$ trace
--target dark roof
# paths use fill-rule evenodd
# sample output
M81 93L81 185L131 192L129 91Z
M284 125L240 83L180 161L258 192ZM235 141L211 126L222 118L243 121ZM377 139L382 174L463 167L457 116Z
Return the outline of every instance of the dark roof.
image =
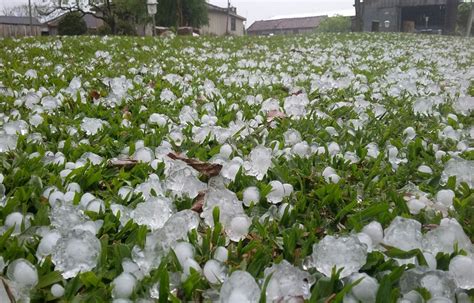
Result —
M228 13L228 9L226 8L220 7L209 3L205 3L207 4L208 11L220 12L226 14ZM234 7L229 11L229 15L234 17L245 21L246 19L245 17L241 16L236 13L236 8Z
M256 21L248 28L248 32L263 31L294 29L310 28L314 28L318 27L322 20L329 16L312 16L314 17L290 18L271 20L266 20Z
M22 25L29 25L30 23L30 18L27 16L0 16L0 24ZM38 26L42 24L36 18L32 18L32 25Z

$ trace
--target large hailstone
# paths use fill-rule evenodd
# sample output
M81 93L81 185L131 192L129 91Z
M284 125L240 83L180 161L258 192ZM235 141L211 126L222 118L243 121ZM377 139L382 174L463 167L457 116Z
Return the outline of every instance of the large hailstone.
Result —
M220 296L219 303L247 303L258 302L260 298L260 289L254 278L247 272L243 271L235 271L223 284L220 291Z
M318 243L313 246L312 258L315 266L318 271L329 277L331 276L333 268L342 269L340 276L342 278L346 277L353 273L358 271L366 262L367 256L367 246L361 242L355 235L341 237L327 236Z
M265 279L271 275L269 282L266 289L266 294L267 302L285 302L297 299L298 298L309 299L311 295L311 282L310 284L311 277L308 273L295 267L285 260L284 259L281 263L272 265L270 268L265 269Z
M7 271L7 277L11 280L17 283L21 288L25 288L30 289L37 285L38 281L38 274L37 270L34 265L29 262L28 260L24 259L18 259L9 264Z
M171 216L175 211L174 205L171 200L163 197L153 197L148 199L144 202L137 204L136 208L131 212L131 217L137 224L141 225L145 225L153 231L163 227L166 222Z
M222 283L225 279L227 271L223 264L220 262L216 260L210 260L205 263L203 270L203 273L206 279L212 284L217 284Z
M353 286L350 293L360 302L372 303L376 301L376 296L378 291L379 285L378 281L374 278L369 276L365 273L353 273L349 278L349 283L353 283L361 279L363 279L357 285Z
M469 238L465 233L463 229L459 223L454 219L445 218L441 220L440 225L436 228L428 232L424 235L423 242L423 249L435 255L439 252L450 254L454 252L455 245L460 250L464 250L469 253L474 252L474 247Z
M449 271L453 277L458 287L467 290L474 289L474 259L471 255L470 257L466 256L458 255L452 259L449 265Z
M275 180L268 184L272 187L271 192L267 194L266 198L270 203L275 204L282 202L283 198L287 197L288 196L293 192L293 187L289 184L283 184L279 181Z
M119 298L125 299L129 298L132 294L136 285L136 279L133 275L129 273L124 272L118 276L114 279L112 283L113 287L112 292L112 297L116 299Z
M463 182L467 183L470 188L474 188L474 174L472 173L474 170L474 160L465 160L461 158L451 158L446 164L443 172L441 178L441 182L446 183L451 176L456 176L456 181L458 185Z
M408 219L400 217L396 217L391 223L388 228L385 229L383 243L387 245L391 246L407 251L418 248L421 248L422 242L421 223L417 221L412 219Z
M74 277L80 272L90 271L96 267L100 255L101 247L101 243L95 236L95 235L87 231L77 230L72 230L58 240L52 256L52 261L55 265L55 270L62 272L63 277L66 279Z
M433 270L421 267L410 269L404 272L399 281L400 287L402 294L406 294L412 291L420 288L424 288L430 293L432 297L442 297L454 300L456 285L451 275L447 272L439 270Z
M261 146L257 146L250 152L249 156L249 160L244 163L244 167L247 175L251 176L255 176L258 180L262 180L266 174L272 163L272 149Z

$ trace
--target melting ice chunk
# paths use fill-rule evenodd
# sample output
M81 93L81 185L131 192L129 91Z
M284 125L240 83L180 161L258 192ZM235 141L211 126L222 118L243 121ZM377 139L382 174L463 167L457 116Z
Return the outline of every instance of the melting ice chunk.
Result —
M287 115L291 117L296 117L298 118L303 116L306 115L306 107L309 103L309 100L306 94L298 94L300 95L295 95L287 97L284 102L284 108Z
M153 231L162 227L175 211L175 208L171 200L163 197L152 197L143 202L138 204L131 214L131 218L139 225L145 225Z
M260 289L254 278L248 273L244 271L235 271L223 284L220 291L220 298L219 302L224 303L245 303L258 302L260 298Z
M458 255L452 259L449 265L449 271L454 278L455 282L456 282L458 287L464 289L468 290L470 289L474 289L474 260L472 256L466 256Z
M424 288L429 291L432 297L443 297L452 300L454 299L456 285L453 279L449 273L439 270L432 270L420 267L408 270L404 272L400 279L400 284L401 292L404 294L419 288Z
M4 124L3 127L4 132L8 135L18 135L16 134L24 135L28 134L28 123L23 120L18 120L14 121L10 121Z
M359 301L362 302L372 303L376 301L376 297L379 286L378 281L374 278L369 276L365 273L353 273L349 278L349 283L353 283L361 279L362 279L358 284L354 286L351 290L352 295Z
M7 152L5 151L13 150L16 148L17 142L18 137L15 135L4 134L0 134L0 153Z
M441 182L446 183L449 177L454 176L456 177L456 181L458 185L462 182L466 182L470 188L474 188L474 160L465 160L461 158L454 158L449 160L446 164L443 172L441 178Z
M74 277L80 272L84 272L89 271L95 268L97 264L101 249L101 243L95 236L95 235L87 231L73 230L58 240L52 256L52 261L55 265L55 269L61 272L64 278L66 279Z
M255 176L258 180L262 180L266 174L272 163L272 149L261 146L258 146L251 151L249 155L249 160L244 163L244 167L247 175L251 176Z
M456 112L465 116L469 116L470 113L474 111L474 97L470 96L465 96L460 98L454 102L453 107Z
M54 248L57 242L60 238L61 236L59 232L57 231L51 231L43 236L38 246L36 253L37 258L40 260L53 253Z
M37 270L34 265L29 262L28 260L24 259L18 259L9 264L7 271L7 275L9 279L17 283L21 288L25 288L30 289L37 285L38 281L38 274Z
M205 263L203 270L203 273L207 280L212 284L217 284L221 283L225 280L226 274L226 269L223 265L223 264L215 260L210 260Z
M137 161L147 163L151 163L155 158L153 150L147 147L140 147L142 148L138 148L133 155L132 158L133 159Z
M132 274L124 272L115 278L112 283L113 287L112 292L112 297L116 299L117 298L125 298L123 299L129 298L132 294L136 284L136 279Z
M396 217L391 223L388 228L386 228L384 233L385 235L383 240L384 244L398 248L407 251L418 248L421 248L422 242L421 223L417 221L412 219L408 219L400 217Z
M260 201L260 193L258 188L253 186L245 189L243 193L243 204L248 207L250 206L252 202L256 204Z
M270 274L272 275L266 289L266 297L268 302L286 302L300 298L309 299L311 294L310 289L311 285L310 281L311 277L308 273L295 267L285 260L284 260L279 264L275 264L265 270L265 280Z
M207 186L202 182L198 178L198 172L194 169L190 167L182 161L177 160L177 161L166 161L167 166L170 165L165 172L167 176L165 183L168 190L172 191L174 195L179 196L185 195L192 199L194 199L200 192L205 190Z
M344 236L337 238L333 236L327 236L318 243L314 245L312 257L314 265L318 271L329 277L331 276L333 267L339 269L343 268L339 277L343 278L357 271L366 263L367 253L367 246L361 242L354 234L349 236Z
M100 119L84 117L81 124L81 129L88 135L94 135L98 133L103 127L103 126L107 124L107 122Z
M450 219L446 218L441 220L440 226L433 230L432 230L425 234L423 241L423 246L424 250L428 251L435 255L439 252L442 252L450 254L454 251L454 247L457 245L458 249L462 249L468 252L474 252L474 248L468 236L465 234L463 229L459 223L454 219Z

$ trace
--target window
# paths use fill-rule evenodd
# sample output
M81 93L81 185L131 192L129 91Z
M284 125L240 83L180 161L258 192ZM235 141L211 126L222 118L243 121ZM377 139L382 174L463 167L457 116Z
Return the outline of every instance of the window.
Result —
M232 17L231 20L231 31L236 31L236 18Z

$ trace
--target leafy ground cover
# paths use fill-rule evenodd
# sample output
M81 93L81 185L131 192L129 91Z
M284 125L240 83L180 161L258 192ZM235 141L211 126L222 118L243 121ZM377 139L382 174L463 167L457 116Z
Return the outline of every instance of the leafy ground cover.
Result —
M246 302L470 302L474 297L474 176L473 124L474 88L474 55L471 38L355 34L284 37L244 38L170 38L162 39L110 37L0 39L0 301L135 302L201 301Z

